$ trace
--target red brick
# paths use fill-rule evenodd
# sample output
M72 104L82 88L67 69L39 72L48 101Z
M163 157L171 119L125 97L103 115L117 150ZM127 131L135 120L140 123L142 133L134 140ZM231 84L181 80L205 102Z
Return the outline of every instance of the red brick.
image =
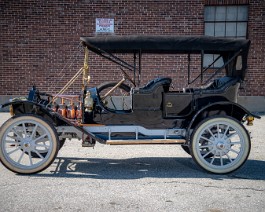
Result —
M38 86L40 90L52 93L58 92L64 85L81 67L83 63L83 55L78 54L75 61L70 68L66 67L62 70L66 63L78 51L79 37L83 35L95 36L95 18L115 18L115 35L142 34L200 35L204 34L204 4L212 1L187 0L143 1L124 1L120 0L110 1L83 1L61 1L21 0L15 1L1 0L0 5L0 95L26 95L30 87L34 84ZM249 69L245 86L245 90L241 90L241 95L265 95L264 89L259 89L265 87L265 55L264 51L265 47L265 3L261 0L252 0L249 5L248 37L252 42L249 57ZM168 76L173 78L173 83L178 90L187 86L187 55L161 57L153 54L149 56L143 55L142 84L157 76ZM117 80L121 78L119 67L90 53L90 62L91 86L110 80ZM79 94L81 87L81 78L66 92L69 94ZM191 78L194 79L200 71L200 67L196 63L190 66L192 71ZM191 61L200 61L199 57L194 57ZM235 0L232 2L242 2L242 0ZM226 5L228 1L223 1ZM155 56L155 60L151 61Z

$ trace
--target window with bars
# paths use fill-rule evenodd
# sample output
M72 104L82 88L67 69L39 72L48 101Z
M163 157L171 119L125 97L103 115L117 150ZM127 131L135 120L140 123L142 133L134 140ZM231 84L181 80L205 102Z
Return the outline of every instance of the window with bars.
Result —
M205 35L218 37L239 38L247 38L248 10L248 5L227 5L225 6L205 6L204 13L205 31ZM203 66L206 67L214 61L219 55L206 54L204 57L204 62ZM213 64L213 68L220 68L223 64L222 58L221 58Z

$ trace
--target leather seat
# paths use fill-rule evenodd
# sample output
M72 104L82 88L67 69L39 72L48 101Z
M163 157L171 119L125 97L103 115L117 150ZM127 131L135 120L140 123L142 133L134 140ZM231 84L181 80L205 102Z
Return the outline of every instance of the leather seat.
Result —
M132 91L134 92L133 97L133 110L157 111L161 110L162 100L162 93L164 92L168 92L172 80L170 78L166 78L162 77L164 78L157 78L151 81L145 86L141 88L135 89Z
M199 91L201 93L222 93L226 91L226 89L238 83L239 83L239 78L232 77L228 77L226 76L214 80L212 84L211 84L207 87L202 89L194 90L198 92Z
M143 87L139 88L139 93L151 93L155 91L158 87L163 86L164 93L165 92L169 91L169 89L170 85L172 81L172 79L171 78L163 77L158 77L160 78L156 78L149 82Z
M199 93L208 94L212 93L213 94L217 93L221 93L225 92L228 88L235 85L240 82L240 79L236 77L230 77L224 76L226 77L223 77L216 79L212 82L205 86L203 86L199 88L189 88L185 89L185 92L188 93Z

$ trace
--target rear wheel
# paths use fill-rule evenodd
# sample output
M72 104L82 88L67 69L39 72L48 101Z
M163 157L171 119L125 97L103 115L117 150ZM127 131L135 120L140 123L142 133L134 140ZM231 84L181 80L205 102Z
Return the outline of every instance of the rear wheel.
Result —
M250 151L251 145L249 135L245 128L236 120L233 118L225 116L217 116L213 117L210 117L201 122L194 130L192 136L190 148L191 154L194 160L199 166L207 171L218 174L225 174L234 171L243 165L247 159Z
M213 154L212 153L208 154L209 150L208 148L203 148L205 149L201 149L201 153L202 155L206 155L205 158L209 158L213 156ZM189 146L183 145L181 145L182 149L188 154L191 155L190 149Z
M22 115L13 117L5 122L1 128L0 133L0 159L4 165L10 170L17 173L26 174L30 174L39 172L47 168L54 160L57 155L59 148L59 142L57 134L53 126L49 123L44 120L40 117L33 115Z
M183 145L181 145L182 149L188 154L190 155L191 154L190 151L189 146Z

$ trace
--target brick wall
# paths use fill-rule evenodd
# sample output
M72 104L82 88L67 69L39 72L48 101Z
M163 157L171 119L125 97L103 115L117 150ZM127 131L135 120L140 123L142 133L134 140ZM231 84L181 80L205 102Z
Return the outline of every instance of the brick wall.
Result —
M164 34L187 35L203 35L204 31L204 1L194 0L163 1L149 0L145 1L121 0L73 0L63 1L55 0L51 1L29 0L12 1L2 0L0 6L0 95L25 95L34 83L40 90L52 93L58 92L83 64L83 55L78 48L80 35L95 36L95 18L115 18L115 35L141 34ZM265 37L264 14L265 8L264 1L251 1L249 13L249 37L252 41L252 45L249 58L249 71L247 75L248 79L246 83L245 90L241 91L243 95L265 95L263 90L265 78L264 71L264 43ZM142 84L157 76L171 76L176 88L187 87L187 71L186 56L182 55L176 56L168 56L169 62L160 56L156 56L154 62L150 63L150 56L143 55L143 63ZM119 80L121 75L118 67L108 62L103 63L101 58L91 55L90 64L91 86L97 85L102 82ZM81 81L80 78L67 92L67 94L79 93ZM200 67L191 67L195 74L199 71Z
M248 35L252 42L251 45L251 49L249 55L249 69L246 78L246 88L244 94L247 95L254 95L265 96L265 38L265 1L259 0L255 0L251 2L249 9Z

